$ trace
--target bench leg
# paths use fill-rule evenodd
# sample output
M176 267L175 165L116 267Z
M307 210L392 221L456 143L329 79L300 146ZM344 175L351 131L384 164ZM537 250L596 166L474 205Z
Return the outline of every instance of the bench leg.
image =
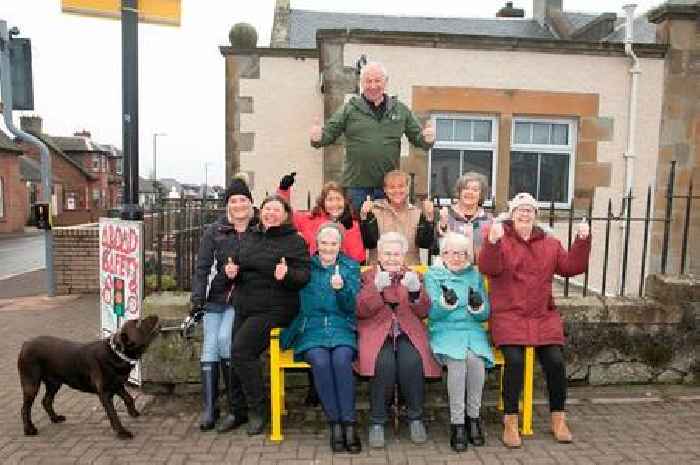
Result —
M504 365L500 365L499 388L499 396L497 402L497 410L501 412L503 412L504 408L503 393L503 382L505 365L503 364Z
M522 434L528 436L533 434L533 395L534 373L534 348L528 345L525 349L524 378L524 384L522 404Z
M282 400L283 386L281 381L284 377L284 373L283 369L276 367L271 362L270 381L271 417L271 431L270 440L275 441L283 441L283 436L281 426Z

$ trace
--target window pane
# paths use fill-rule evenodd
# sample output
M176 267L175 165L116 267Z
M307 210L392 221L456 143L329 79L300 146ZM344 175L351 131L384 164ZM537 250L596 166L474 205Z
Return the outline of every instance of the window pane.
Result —
M528 123L516 122L515 125L515 136L514 140L516 144L531 144L531 129L532 123Z
M454 185L459 175L460 159L460 150L431 149L431 196L438 196L444 198L451 198Z
M549 133L551 124L546 123L533 123L533 144L549 144L550 140Z
M437 119L437 139L440 140L451 141L453 138L453 124L452 120L444 119Z
M491 121L473 121L474 134L473 141L478 142L491 142L492 135L491 134Z
M557 145L568 145L568 134L569 124L552 124L552 139L551 143Z
M454 141L471 141L471 122L467 120L457 119L454 120L455 126Z
M511 152L510 176L509 199L519 192L527 192L534 196L537 194L537 177L538 153L516 152Z
M541 154L540 179L540 188L537 198L541 201L552 202L568 202L569 170L569 154Z
M476 172L486 176L489 187L489 192L486 193L486 198L490 200L491 196L490 191L491 191L490 186L492 178L493 155L493 151L463 151L463 167L462 174L469 172Z

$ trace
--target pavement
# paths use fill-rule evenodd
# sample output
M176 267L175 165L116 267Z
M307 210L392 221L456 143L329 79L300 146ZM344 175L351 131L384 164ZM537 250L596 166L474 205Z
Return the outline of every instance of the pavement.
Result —
M430 441L421 447L411 444L403 427L398 435L389 433L387 450L363 450L360 455L332 454L328 446L328 438L320 410L302 407L290 397L290 418L285 420L285 440L278 445L261 436L250 438L241 430L230 434L202 433L198 430L198 399L193 396L152 396L141 393L136 387L131 389L143 414L135 419L127 416L121 401L115 399L121 419L126 427L135 433L135 439L123 442L115 438L97 398L65 387L58 393L55 405L57 412L68 417L64 424L51 424L38 401L34 404L33 417L40 434L34 437L23 437L20 417L21 393L16 370L16 356L23 341L40 334L50 334L85 342L98 337L97 295L69 296L49 298L42 294L42 273L34 273L0 281L0 379L5 380L0 386L0 464L213 464L226 463L246 465L375 465L480 464L484 465L551 464L700 464L700 386L631 386L574 388L570 389L569 422L576 441L572 444L556 444L550 436L544 391L536 392L534 436L525 439L523 449L507 450L501 445L499 417L494 406L494 391L488 392L484 410L488 444L478 448L470 447L466 453L456 454L449 449L446 404L431 405L427 416ZM366 433L362 422L363 443L366 447ZM360 412L363 421L367 412Z
M24 233L6 233L0 234L0 280L19 275L28 272L45 268L45 252L43 231L39 231L34 228L27 228Z

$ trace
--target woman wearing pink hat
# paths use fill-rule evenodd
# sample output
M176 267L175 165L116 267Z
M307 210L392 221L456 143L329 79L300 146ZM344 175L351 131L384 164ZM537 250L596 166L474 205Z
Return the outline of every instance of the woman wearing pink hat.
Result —
M586 272L591 245L589 225L583 221L579 226L576 239L567 253L558 239L535 224L538 202L529 193L518 193L509 204L510 219L492 224L486 234L479 259L479 270L489 277L491 307L490 330L494 345L500 348L505 358L504 389L504 424L503 443L510 448L520 447L522 443L518 430L518 402L523 382L524 346L533 346L546 376L553 436L559 442L572 442L572 436L565 422L566 371L563 353L564 336L562 319L555 306L552 294L552 279L554 274L567 277Z

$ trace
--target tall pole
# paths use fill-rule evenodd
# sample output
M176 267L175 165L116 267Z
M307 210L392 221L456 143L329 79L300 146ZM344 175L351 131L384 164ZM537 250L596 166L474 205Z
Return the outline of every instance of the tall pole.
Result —
M42 183L42 200L49 209L49 222L52 218L50 209L52 189L51 157L47 147L40 139L15 127L12 116L13 106L13 98L11 78L11 66L9 46L10 37L6 21L0 19L0 93L3 104L2 109L6 127L18 138L38 147L40 154L40 168ZM47 295L51 297L55 296L55 279L53 267L53 232L48 228L44 233L46 277Z
M138 192L139 150L138 137L139 133L138 122L138 0L122 0L121 4L122 42L122 128L124 159L124 203L121 218L127 220L143 220L143 211L138 204Z
M165 136L168 134L164 133L156 132L157 133L153 133L153 166L152 181L155 183L157 180L157 171L156 173L157 165L157 137L160 136Z

